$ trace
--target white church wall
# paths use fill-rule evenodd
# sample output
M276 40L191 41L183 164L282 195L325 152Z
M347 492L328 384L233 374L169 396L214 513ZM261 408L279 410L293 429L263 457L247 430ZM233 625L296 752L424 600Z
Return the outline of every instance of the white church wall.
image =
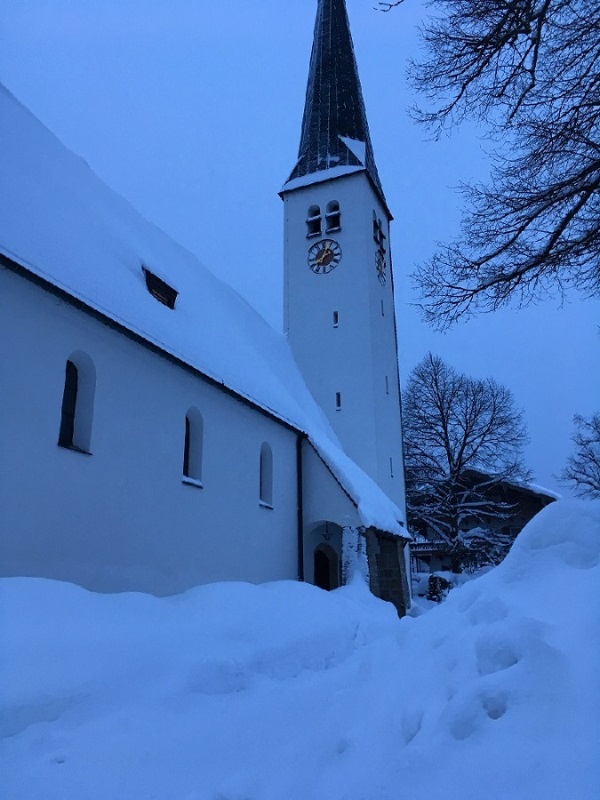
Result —
M40 575L70 580L100 591L139 590L162 594L177 593L199 583L221 580L260 581L297 578L297 520L296 433L117 331L8 270L0 269L0 361L3 370L0 397L0 545L2 574ZM66 361L75 351L87 355L95 366L96 382L89 455L57 446ZM193 406L201 412L204 426L202 488L182 482L185 414ZM259 503L259 461L262 442L268 442L273 456L273 508Z
M338 557L342 559L342 528L359 528L361 523L356 507L310 444L304 440L302 447L303 477L303 531L304 579L309 582L314 582L314 549L325 540L336 550ZM325 529L326 523L334 533L331 539L325 539L329 532Z

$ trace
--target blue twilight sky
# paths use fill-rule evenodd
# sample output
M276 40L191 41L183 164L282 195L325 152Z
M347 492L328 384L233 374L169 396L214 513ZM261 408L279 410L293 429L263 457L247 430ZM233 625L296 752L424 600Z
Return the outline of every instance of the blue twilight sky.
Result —
M99 176L245 296L275 327L280 328L282 285L282 205L277 192L295 164L316 5L313 0L4 0L0 5L0 80L70 148L83 157ZM600 406L599 301L585 301L574 294L562 307L558 296L522 311L508 309L461 324L445 334L435 333L420 321L409 277L415 264L426 260L437 243L456 233L460 218L460 199L453 189L462 181L487 176L485 149L470 126L436 143L408 118L407 109L415 99L406 83L406 61L418 52L417 26L422 14L422 4L416 0L387 15L374 11L375 0L347 0L377 164L395 222L391 228L402 382L428 349L474 377L491 376L512 389L518 405L525 409L531 440L526 456L538 483L563 492L555 478L569 453L573 413L589 414Z

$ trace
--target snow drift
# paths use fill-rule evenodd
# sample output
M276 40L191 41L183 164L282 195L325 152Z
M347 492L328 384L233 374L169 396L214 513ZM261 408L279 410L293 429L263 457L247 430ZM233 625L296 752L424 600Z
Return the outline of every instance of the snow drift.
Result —
M0 633L8 658L1 659L0 797L12 800L283 800L384 800L388 798L480 798L587 800L600 796L600 694L596 676L600 647L600 503L558 502L547 507L526 527L502 566L452 592L445 603L420 617L398 620L392 607L372 597L360 580L330 594L304 584L217 584L198 588L180 596L160 599L138 594L96 595L70 585L35 579L6 579L0 582Z

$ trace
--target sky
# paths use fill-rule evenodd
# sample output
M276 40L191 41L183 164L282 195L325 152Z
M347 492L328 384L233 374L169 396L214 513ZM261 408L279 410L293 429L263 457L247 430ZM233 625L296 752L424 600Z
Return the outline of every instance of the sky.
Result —
M0 6L0 80L73 151L84 158L99 176L239 292L277 329L282 329L283 205L277 194L296 162L316 4L313 0L4 0ZM572 418L575 413L589 415L600 406L599 302L573 294L563 303L558 295L527 309L509 308L461 323L443 335L421 322L410 277L415 265L427 261L438 242L450 240L459 230L461 200L455 189L463 181L485 179L489 166L485 145L474 126L466 126L435 142L411 120L408 109L416 99L406 80L406 60L419 54L418 26L423 14L422 4L414 0L386 15L374 10L375 0L347 0L377 165L394 219L391 237L396 295L400 368L402 383L428 350L475 378L492 377L512 390L517 406L523 409L531 438L525 456L537 483L569 495L556 479L571 449Z

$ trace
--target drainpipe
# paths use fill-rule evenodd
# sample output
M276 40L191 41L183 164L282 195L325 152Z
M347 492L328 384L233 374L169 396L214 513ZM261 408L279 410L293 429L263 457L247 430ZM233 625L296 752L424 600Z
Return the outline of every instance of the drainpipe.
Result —
M299 581L304 581L304 547L303 524L303 465L302 448L303 442L306 437L304 433L297 434L296 449L297 492L297 528L298 550L298 577Z

